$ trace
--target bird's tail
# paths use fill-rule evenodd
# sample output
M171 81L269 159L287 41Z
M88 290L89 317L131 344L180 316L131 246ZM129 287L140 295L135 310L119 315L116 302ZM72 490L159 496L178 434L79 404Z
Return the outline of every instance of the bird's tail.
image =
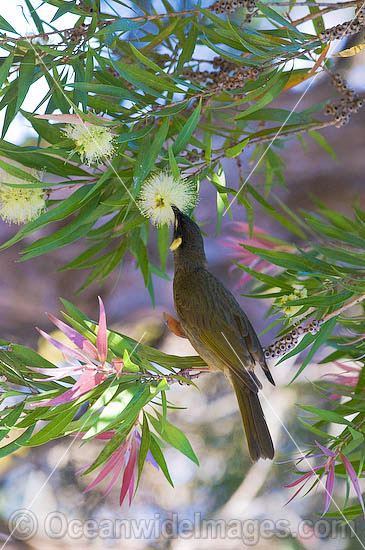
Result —
M260 458L267 458L272 459L274 455L274 449L272 440L267 426L262 408L257 394L250 390L237 380L232 379L232 383L237 397L238 403L242 418L246 435L250 455L252 460L256 461Z

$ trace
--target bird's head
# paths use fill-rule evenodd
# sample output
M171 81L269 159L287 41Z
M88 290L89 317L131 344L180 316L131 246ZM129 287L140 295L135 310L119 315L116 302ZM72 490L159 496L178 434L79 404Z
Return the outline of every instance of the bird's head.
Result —
M203 239L199 227L190 217L183 213L177 208L177 207L172 206L175 218L174 223L173 239L170 248L174 253L175 268L177 266L185 267L186 269L199 267L205 265L206 261Z

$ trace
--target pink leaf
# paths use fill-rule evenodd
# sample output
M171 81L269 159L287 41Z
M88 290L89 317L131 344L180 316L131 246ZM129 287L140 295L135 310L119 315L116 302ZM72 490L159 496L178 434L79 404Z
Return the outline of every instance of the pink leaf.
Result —
M344 346L346 346L354 344L359 342L365 339L365 335L361 335L360 337L354 340L350 341L346 343L339 343L339 345Z
M115 431L113 430L109 430L96 435L96 436L93 437L93 439L108 440L113 438L115 434ZM84 436L86 432L76 432L78 433L70 434L71 435L72 435L76 437L82 437Z
M120 459L116 465L114 469L113 475L106 489L103 494L104 498L109 492L112 488L116 482L124 465L125 453L125 451L123 455Z
M134 488L134 483L135 475L133 470L131 481L129 485L129 506L131 506L132 498L133 498Z
M87 492L92 489L102 481L114 468L117 464L121 457L121 449L118 449L113 453L102 469L92 483L88 485L88 487L83 492Z
M107 332L106 317L104 305L99 295L98 299L99 301L100 312L99 317L99 321L97 337L97 346L98 358L101 363L104 364L107 358L108 342Z
M321 517L325 515L329 508L332 498L334 486L335 476L335 471L334 467L335 467L334 461L331 461L326 481L325 492L325 502L324 509L323 513Z
M52 406L69 402L74 400L78 398L93 389L101 383L106 377L106 373L98 373L96 370L86 369L81 375L75 384L68 390L59 396L43 403L42 402L43 406Z
M283 464L293 462L295 462L311 458L320 457L324 456L322 454L321 452L320 454L304 455L299 457L295 457L282 461L275 461L275 464Z
M58 341L37 327L36 328L39 333L55 347L60 350L64 354L74 358L83 362L88 362L88 358L78 351L67 346Z
M286 488L290 488L295 486L302 482L303 480L307 480L309 478L313 475L313 472L312 471L305 473L305 474L289 484L283 486Z
M33 379L41 381L48 380L58 380L64 378L68 376L72 376L79 371L85 368L83 365L71 365L67 367L50 368L46 368L32 367L28 366L29 369L38 373L46 375L51 375L46 378L38 379Z
M115 370L117 379L119 379L122 373L122 371L124 364L123 359L119 359L113 358L111 361L111 363Z
M78 469L76 470L76 474L80 474L81 473L87 469L92 465L94 461L93 460L91 461L86 464L82 466ZM74 435L73 433L72 435ZM78 435L77 433L76 435Z
M114 437L115 433L115 431L113 430L109 430L104 432L103 432L93 437L95 438L92 439L108 440L112 439Z
M336 455L336 453L329 449L323 446L315 440L315 444L320 448L325 455L331 457L335 457Z
M126 453L128 448L128 440L125 440L123 444L119 449L119 456L118 461L115 466L113 475L106 489L103 494L104 498L109 492L114 485L116 481L119 476L122 469L125 464Z
M51 314L47 314L49 319L74 343L77 347L89 355L94 359L97 359L97 351L95 346L78 332L68 325L62 321L58 319Z
M364 519L365 517L365 511L363 498L356 473L351 463L342 452L339 452L340 456L343 463L350 478L357 495L357 496L362 508Z
M290 503L299 493L303 488L305 485L307 481L307 479L292 496L284 505L286 505Z
M133 437L131 445L131 449L129 459L126 467L124 472L121 491L120 494L120 506L122 504L131 484L133 483L133 474L136 461L137 443L135 437Z

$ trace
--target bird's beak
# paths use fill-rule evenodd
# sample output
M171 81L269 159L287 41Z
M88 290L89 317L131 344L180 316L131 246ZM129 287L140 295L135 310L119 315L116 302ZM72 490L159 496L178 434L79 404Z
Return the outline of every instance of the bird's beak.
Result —
M181 214L180 210L174 205L171 205L171 207L174 213L175 217L175 218L180 214Z
M179 209L174 205L170 205L174 213L175 217L175 221L174 225L175 231L175 236L179 225L179 220L181 213ZM180 237L176 237L170 246L170 250L173 251L177 249L180 246L182 242L182 238Z

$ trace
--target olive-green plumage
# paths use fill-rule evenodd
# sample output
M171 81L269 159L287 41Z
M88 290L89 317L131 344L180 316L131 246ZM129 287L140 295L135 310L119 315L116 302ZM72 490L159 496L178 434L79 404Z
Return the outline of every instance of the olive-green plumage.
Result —
M189 341L211 369L223 371L230 381L235 390L246 434L250 456L255 461L261 458L273 458L274 450L271 438L258 397L258 391L262 386L254 372L255 365L259 363L270 382L275 383L269 371L259 340L249 320L232 294L206 268L206 260L203 241L199 228L189 217L173 207L175 217L173 246L174 254L174 300L181 327Z

